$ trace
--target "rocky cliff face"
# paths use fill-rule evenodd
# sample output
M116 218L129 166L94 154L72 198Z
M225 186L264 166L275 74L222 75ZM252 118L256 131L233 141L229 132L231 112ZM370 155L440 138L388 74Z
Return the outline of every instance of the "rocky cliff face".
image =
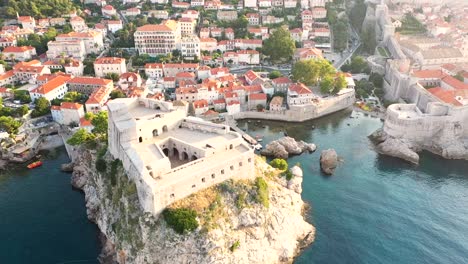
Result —
M435 136L428 140L416 142L405 138L396 138L389 135L382 129L379 129L369 136L372 141L376 144L376 149L379 153L403 159L415 164L419 164L419 157L418 153L422 150L426 150L443 157L447 159L468 159L468 142L466 142L461 139L453 139L451 140L443 137Z
M94 169L95 155L88 152L78 161L73 173L72 184L85 192L88 217L97 224L102 232L108 239L100 259L104 263L274 263L291 263L301 248L308 245L314 240L315 228L305 221L303 216L304 204L301 197L302 170L297 167L290 169L295 176L289 182L260 158L256 159L257 176L264 178L268 185L268 207L255 199L255 184L251 181L228 181L200 192L175 203L171 207L190 207L197 211L200 227L192 233L182 235L175 233L162 218L156 218L148 213L144 213L139 206L135 184L127 178L119 161L113 161L106 155L107 171L99 172Z

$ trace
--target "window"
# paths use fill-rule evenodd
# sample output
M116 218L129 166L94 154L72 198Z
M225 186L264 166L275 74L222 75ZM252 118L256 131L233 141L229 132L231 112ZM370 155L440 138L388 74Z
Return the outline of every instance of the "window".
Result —
M233 170L234 170L234 166L230 166L230 169Z
M213 174L211 176L213 180L215 178L215 174Z
M239 162L239 167L242 167L243 164L241 163L243 162Z
M205 182L205 178L202 178L201 181L204 182Z
M192 184L192 188L195 188L196 187L195 183L193 186Z
M221 170L221 174L224 174L224 170Z
M173 192L171 195L170 193L170 198L174 198L175 196L175 194Z
M249 164L251 162L251 158L249 158L248 160Z

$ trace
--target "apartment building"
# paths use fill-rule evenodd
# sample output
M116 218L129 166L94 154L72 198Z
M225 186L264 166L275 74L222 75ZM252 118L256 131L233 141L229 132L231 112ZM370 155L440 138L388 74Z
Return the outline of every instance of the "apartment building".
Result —
M171 20L167 20L160 24L156 25L149 24L138 28L134 34L135 43L135 47L140 54L147 54L153 56L164 55L170 53L177 48L178 43L180 42L181 36L181 30L179 25L177 21Z
M119 75L123 73L127 72L126 64L126 60L124 58L110 57L102 57L95 60L94 64L95 76L98 77L104 77L109 74L114 73L118 74Z

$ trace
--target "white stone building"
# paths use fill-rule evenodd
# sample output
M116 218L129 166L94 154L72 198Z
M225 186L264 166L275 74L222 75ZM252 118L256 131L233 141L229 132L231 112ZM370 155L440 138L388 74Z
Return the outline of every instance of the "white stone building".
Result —
M67 57L72 56L76 59L82 61L86 56L86 51L85 46L83 41L79 40L72 40L68 41L49 41L47 45L48 49L46 54L48 59L54 59L59 58L63 56Z
M187 58L188 57L194 58L195 57L200 58L200 40L197 36L193 35L189 35L191 36L186 36L181 39L181 44L180 42L181 48L181 52L182 56Z
M102 57L95 60L94 64L95 76L98 77L104 77L108 74L113 73L115 73L119 75L123 73L127 72L126 64L126 60L124 58L110 57Z
M136 184L139 201L145 211L158 215L165 208L172 203L191 194L231 178L254 178L254 152L238 133L230 131L229 126L210 123L199 119L187 117L187 105L178 101L173 103L143 98L127 98L114 100L108 103L109 113L109 150L113 157L122 161L125 170L132 181Z
M181 35L181 29L177 21L172 20L168 20L158 25L153 25L149 24L138 28L134 34L135 42L135 47L140 54L147 54L151 56L165 55L172 52L173 50L177 49L177 45L180 43Z

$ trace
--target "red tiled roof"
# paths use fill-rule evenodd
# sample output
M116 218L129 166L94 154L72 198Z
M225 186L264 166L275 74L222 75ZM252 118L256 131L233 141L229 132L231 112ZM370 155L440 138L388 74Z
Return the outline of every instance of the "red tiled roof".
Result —
M443 78L442 77L442 82L443 82L452 87L455 89L468 89L468 84L466 84L453 77L449 75L448 75Z
M88 120L84 117L80 118L80 127L91 127L92 125L90 120Z
M125 58L113 57L102 57L95 60L94 64L121 64L122 62L125 63Z
M216 99L218 100L214 100L213 103L214 104L225 104L226 103L225 99Z
M61 75L57 76L46 83L31 91L34 93L43 94L43 95L47 94L52 91L66 84L66 82L70 80L71 77L67 76L66 76Z
M72 109L77 110L83 107L83 105L78 103L68 102L62 102L60 108L63 109Z
M35 48L31 46L9 46L4 48L3 53L23 53L23 52L35 50Z
M440 87L435 87L433 88L429 88L428 91L432 94L437 97L442 101L446 103L452 104L456 106L461 106L462 104L455 99L455 90L447 90Z
M283 76L284 77L279 77L272 80L273 83L276 84L289 84L293 82L287 77Z
M103 103L102 101L104 100L106 96L110 93L110 89L106 87L102 86L94 90L92 94L89 97L85 104L98 104Z
M194 109L195 108L199 108L208 107L208 103L206 99L205 101L204 99L202 100L198 100L193 102Z
M68 83L77 84L86 84L93 85L106 86L110 83L112 83L112 80L99 78L93 77L75 77L69 81L68 82Z
M305 85L301 83L296 83L298 84L292 84L289 86L289 90L294 91L299 94L312 94L312 91L307 87Z
M249 96L249 100L265 100L267 99L267 95L263 93L258 93L254 94L250 94Z
M442 78L447 75L445 74L440 70L421 70L417 71L414 71L412 75L418 78L425 78L423 79L430 78Z

